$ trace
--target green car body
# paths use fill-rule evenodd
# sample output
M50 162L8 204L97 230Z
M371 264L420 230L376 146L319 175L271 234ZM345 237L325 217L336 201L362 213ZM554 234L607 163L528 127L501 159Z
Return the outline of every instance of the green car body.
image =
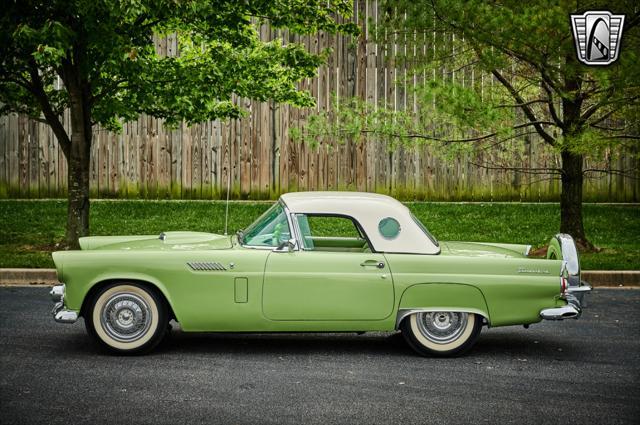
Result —
M589 289L580 280L577 254L566 236L553 238L549 250L549 259L527 258L527 245L462 242L437 242L426 230L418 236L432 242L438 253L403 252L403 239L397 235L394 242L381 237L377 243L371 235L378 230L357 215L395 218L401 223L396 232L412 232L412 238L419 233L400 217L405 207L390 198L374 205L377 214L370 214L371 204L382 195L368 195L355 199L353 194L326 193L287 194L279 201L280 217L285 217L290 226L275 238L273 232L259 240L268 242L251 247L242 232L229 236L197 232L167 232L160 235L97 237L81 238L81 251L61 251L53 254L60 282L65 282L55 314L61 322L71 322L87 313L91 301L102 286L116 282L132 282L151 287L162 295L171 315L185 332L289 332L392 331L400 328L402 320L416 312L452 311L477 314L487 326L526 325L538 322L543 318L556 319L580 316L579 298L570 293L572 288L581 294ZM351 219L361 233L361 238L319 237L304 236L302 220L315 214ZM383 243L396 243L397 249L376 250ZM310 200L326 197L324 207L318 208ZM308 207L305 217L289 208L294 203L297 211ZM364 208L344 207L360 200ZM313 250L304 248L313 243ZM578 269L567 270L577 264Z

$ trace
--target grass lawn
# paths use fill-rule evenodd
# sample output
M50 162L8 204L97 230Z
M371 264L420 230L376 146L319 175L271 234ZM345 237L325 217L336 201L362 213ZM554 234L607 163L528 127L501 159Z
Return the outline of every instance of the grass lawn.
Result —
M455 240L527 243L538 247L543 245L559 230L559 206L555 204L481 203L470 204L448 203L421 203L406 203L414 213L439 240ZM94 200L91 206L91 235L159 234L163 230L189 230L223 233L225 203L218 201L162 201ZM50 254L63 239L66 220L66 200L1 200L0 205L0 267L54 267ZM640 269L640 207L636 205L607 205L589 204L584 206L585 224L588 237L603 251L593 254L584 254L581 259L583 269ZM272 203L230 202L229 231L245 228Z

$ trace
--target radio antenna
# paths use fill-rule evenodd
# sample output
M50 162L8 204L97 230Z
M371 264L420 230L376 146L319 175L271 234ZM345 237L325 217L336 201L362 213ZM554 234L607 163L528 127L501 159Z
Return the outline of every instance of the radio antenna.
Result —
M231 172L231 167L228 167L228 171L227 192L226 198L225 215L225 220L224 235L226 236L228 233L228 221L229 199L230 194Z

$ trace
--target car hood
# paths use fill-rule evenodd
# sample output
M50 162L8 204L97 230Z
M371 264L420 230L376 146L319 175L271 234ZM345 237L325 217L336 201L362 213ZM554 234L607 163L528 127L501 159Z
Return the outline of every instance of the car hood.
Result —
M487 243L473 242L446 241L440 241L441 251L441 255L463 256L472 257L525 258L530 248L530 245L518 244Z
M164 232L159 235L121 236L102 236L86 237L80 238L80 245L82 250L196 250L227 249L232 248L231 236L200 232L173 231L175 232Z

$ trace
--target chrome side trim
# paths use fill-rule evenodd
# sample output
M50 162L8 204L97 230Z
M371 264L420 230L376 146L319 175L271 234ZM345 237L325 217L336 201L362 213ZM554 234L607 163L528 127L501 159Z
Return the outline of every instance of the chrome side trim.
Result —
M475 309L463 308L439 307L427 307L425 308L421 308L399 309L397 315L395 326L394 330L398 330L401 323L405 318L413 314L423 312L458 312L471 313L476 314L482 317L487 324L489 324L489 319L485 313L480 310Z
M274 247L270 246L263 246L251 245L247 245L239 244L244 248L251 249L264 250L268 250L270 251L274 249Z

